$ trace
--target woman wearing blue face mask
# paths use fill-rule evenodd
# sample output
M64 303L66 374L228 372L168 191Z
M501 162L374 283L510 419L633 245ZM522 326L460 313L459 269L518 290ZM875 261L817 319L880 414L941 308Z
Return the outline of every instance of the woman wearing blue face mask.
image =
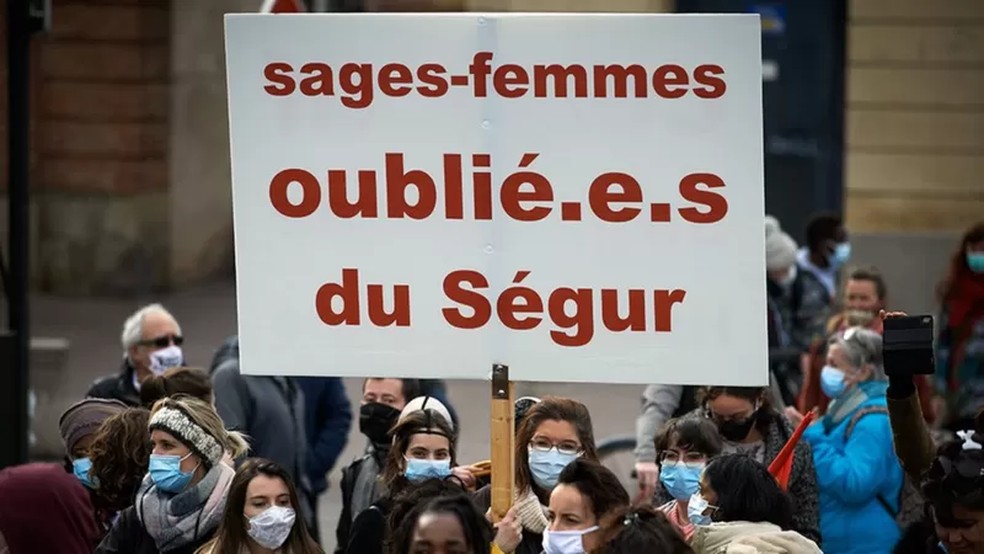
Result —
M825 415L805 431L803 437L812 447L820 500L820 523L824 551L833 554L845 553L872 554L892 552L901 535L895 519L900 507L900 493L903 483L903 472L893 449L893 440L887 410L886 392L888 385L882 362L882 338L878 333L864 328L852 327L829 341L826 365L821 372L821 386L825 394L832 400Z
M655 444L660 471L659 478L661 485L673 500L661 505L660 509L686 540L690 540L694 531L694 526L689 517L688 507L690 499L699 489L700 477L709 460L721 453L722 443L716 425L706 418L686 417L669 420L656 438Z
M581 403L573 399L547 396L532 406L526 414L518 429L515 445L516 498L513 506L523 529L522 540L515 552L519 554L541 554L543 534L550 524L546 514L551 492L557 484L562 470L575 459L582 458L597 462L597 456L591 419L588 409ZM491 488L486 486L475 493L476 502L484 511L491 506Z
M421 486L432 480L444 480L452 477L455 465L455 433L449 412L439 401L431 397L422 397L411 401L401 414L390 434L393 440L381 479L381 485L386 491L381 498L355 517L350 531L348 543L344 551L350 554L382 554L384 541L389 532L387 518L394 506L394 500L409 493L411 489Z
M701 477L698 490L688 503L689 519L697 526L690 544L696 554L725 554L733 552L762 552L792 554L821 554L817 544L793 530L792 503L766 468L755 459L745 454L731 454L717 457L709 462Z
M137 492L134 505L123 512L116 524L96 550L97 554L152 554L163 553L190 554L212 538L221 520L227 496L234 474L233 469L222 461L227 452L235 459L246 453L248 447L242 435L225 430L221 419L210 404L188 396L178 395L160 401L155 405L148 425L152 447L147 475Z
M109 531L115 510L104 501L97 491L97 481L91 471L92 465L90 454L90 447L102 424L108 419L128 409L124 403L114 400L87 398L74 404L63 413L59 421L59 427L66 452L66 469L73 474L88 492L95 511L95 517L104 533Z

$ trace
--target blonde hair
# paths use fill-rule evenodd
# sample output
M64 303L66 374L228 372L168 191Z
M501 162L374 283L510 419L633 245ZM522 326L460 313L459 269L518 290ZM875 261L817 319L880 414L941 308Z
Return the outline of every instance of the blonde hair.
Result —
M219 443L226 453L230 454L233 459L241 457L248 452L249 448L246 436L238 432L226 430L222 420L212 405L200 399L187 395L180 394L162 399L155 403L151 411L151 420L161 409L171 409L179 411ZM174 437L184 443L181 437ZM189 448L195 446L186 444Z

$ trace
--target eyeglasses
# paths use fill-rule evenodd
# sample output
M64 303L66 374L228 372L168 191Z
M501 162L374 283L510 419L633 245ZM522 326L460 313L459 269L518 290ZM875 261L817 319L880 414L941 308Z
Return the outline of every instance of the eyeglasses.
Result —
M572 441L568 441L555 445L549 440L541 438L530 440L529 447L537 451L544 452L548 452L555 447L559 453L569 455L574 455L582 453L582 446Z
M165 348L171 345L180 346L183 344L183 336L179 335L169 335L171 334L139 341L137 344L141 346L153 346L157 348Z
M682 453L671 450L661 452L660 460L662 464L671 466L682 463L686 466L693 467L698 467L704 465L707 461L707 456L699 451L689 451Z

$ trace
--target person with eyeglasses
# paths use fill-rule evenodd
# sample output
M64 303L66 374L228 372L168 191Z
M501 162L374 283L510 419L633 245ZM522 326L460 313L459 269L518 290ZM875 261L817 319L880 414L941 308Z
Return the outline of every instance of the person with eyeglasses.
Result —
M141 400L139 394L141 384L152 376L163 374L167 369L184 365L184 356L181 348L184 339L177 321L162 305L156 303L141 307L124 322L120 341L124 352L121 370L116 374L97 379L92 385L85 396L90 397L119 400L131 407L141 407Z
M654 441L660 468L659 477L661 486L673 499L659 507L685 540L689 541L694 533L694 524L689 520L688 509L689 501L699 488L700 477L709 460L719 455L722 448L721 438L715 425L708 419L691 417L671 419L663 428Z
M551 525L546 514L551 493L558 482L561 473L568 464L579 458L597 461L597 454L590 414L585 405L573 399L547 396L531 406L520 424L515 443L515 491L516 497L513 507L523 528L522 541L515 552L519 554L542 554L543 533ZM486 486L475 492L475 500L483 510L488 510L491 505L491 486Z
M787 418L774 407L774 396L768 387L747 387L713 386L701 388L698 393L699 408L684 417L694 417L705 418L716 426L722 440L721 454L745 454L765 468L775 459L792 435L793 427ZM799 441L794 450L792 470L788 485L788 491L792 499L793 529L820 545L818 490L812 451L807 441ZM661 489L656 496L657 502L665 503L674 499Z

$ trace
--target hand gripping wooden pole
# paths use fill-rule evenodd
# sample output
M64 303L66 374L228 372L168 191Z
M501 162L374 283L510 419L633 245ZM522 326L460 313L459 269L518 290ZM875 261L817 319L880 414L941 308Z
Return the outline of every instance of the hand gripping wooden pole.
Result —
M501 521L510 508L514 499L515 474L514 469L515 450L514 446L515 436L514 420L515 416L514 401L514 385L509 379L509 366L494 364L492 374L491 417L491 509L493 522Z

